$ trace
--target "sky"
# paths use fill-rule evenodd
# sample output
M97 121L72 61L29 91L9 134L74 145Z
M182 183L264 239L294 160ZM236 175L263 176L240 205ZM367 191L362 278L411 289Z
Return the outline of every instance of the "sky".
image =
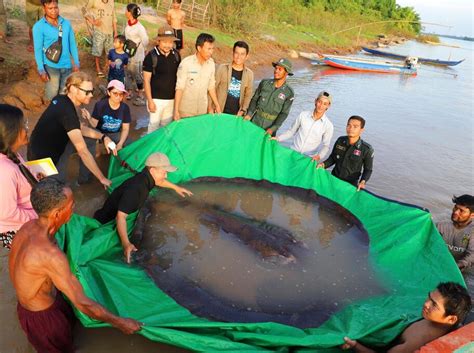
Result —
M422 21L452 26L452 28L428 25L423 24L425 32L434 32L439 34L443 34L474 37L474 0L395 0L401 6L407 6L414 7L415 11L420 15Z

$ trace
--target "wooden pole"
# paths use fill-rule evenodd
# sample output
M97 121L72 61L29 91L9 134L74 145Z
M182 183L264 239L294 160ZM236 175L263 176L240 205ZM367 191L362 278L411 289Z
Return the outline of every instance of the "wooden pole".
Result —
M358 46L359 45L359 41L362 28L362 26L359 26L359 29L357 39L356 45Z
M432 23L421 21L398 20L397 20L387 20L383 21L377 21L358 25L339 31L337 31L331 34L333 35L344 32L360 27L374 24L387 23L420 23L432 25L435 25L443 27L452 28L452 26L442 25L443 24Z

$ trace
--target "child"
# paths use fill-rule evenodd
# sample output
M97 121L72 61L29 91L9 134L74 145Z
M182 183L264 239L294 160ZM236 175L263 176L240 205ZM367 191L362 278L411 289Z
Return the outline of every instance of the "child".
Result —
M172 4L172 8L168 10L167 15L167 22L173 29L175 37L179 39L175 42L176 44L176 48L179 52L183 47L183 30L184 25L185 13L181 8L181 0L173 0Z
M118 80L123 83L125 83L125 70L129 59L127 54L123 51L125 40L125 35L119 35L114 38L113 46L114 44L114 49L111 49L108 54L109 71L108 74L108 82L114 80Z
M130 58L127 68L127 79L126 83L129 94L128 99L132 98L130 94L133 86L136 85L138 93L137 96L133 102L134 105L142 106L146 105L146 101L144 98L144 89L142 65L145 57L145 48L147 47L149 40L146 30L143 25L139 22L138 18L141 14L141 10L139 6L133 3L127 5L125 14L127 21L127 25L125 28L125 36L127 40L131 40L138 46L135 55Z

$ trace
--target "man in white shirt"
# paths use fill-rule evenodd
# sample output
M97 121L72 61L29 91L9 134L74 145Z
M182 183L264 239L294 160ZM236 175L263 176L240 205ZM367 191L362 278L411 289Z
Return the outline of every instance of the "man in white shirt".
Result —
M330 149L330 144L333 134L333 125L327 117L325 113L329 108L332 102L332 97L327 91L320 92L315 101L315 108L313 112L309 111L302 111L289 130L279 136L271 138L280 142L287 140L294 136L294 139L291 148L296 151L310 157L314 160L318 161L322 160L326 156Z

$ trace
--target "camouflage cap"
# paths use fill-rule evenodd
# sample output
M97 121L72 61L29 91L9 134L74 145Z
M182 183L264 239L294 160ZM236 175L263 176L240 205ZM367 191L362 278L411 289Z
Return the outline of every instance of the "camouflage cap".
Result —
M318 95L316 99L316 101L321 99L325 99L324 98L328 100L331 105L332 103L332 97L329 93L325 91L321 91Z
M289 60L285 58L282 58L275 62L272 63L273 67L279 66L283 67L287 71L288 75L292 76L293 75L292 68L292 64Z

